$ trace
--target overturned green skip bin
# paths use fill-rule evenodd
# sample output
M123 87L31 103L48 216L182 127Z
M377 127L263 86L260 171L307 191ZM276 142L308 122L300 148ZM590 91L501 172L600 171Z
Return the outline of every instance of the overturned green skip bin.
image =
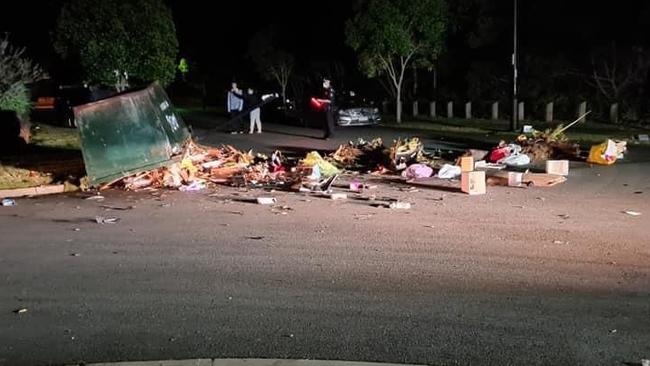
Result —
M182 153L183 147L191 137L187 127L181 118L175 111L164 89L156 82L145 88L121 94L74 108L75 119L80 133L81 147L87 174L91 187L107 183L126 176L172 164L176 156Z

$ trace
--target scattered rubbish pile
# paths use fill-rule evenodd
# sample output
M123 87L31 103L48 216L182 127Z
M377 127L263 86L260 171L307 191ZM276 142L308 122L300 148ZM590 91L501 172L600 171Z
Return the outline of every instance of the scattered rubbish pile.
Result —
M396 170L403 170L407 168L408 164L415 161L422 162L423 152L423 147L419 139L414 137L414 138L404 140L398 139L389 149L388 154L392 168Z
M335 179L346 170L373 172L377 174L396 172L385 166L403 165L420 160L425 161L421 143L416 139L397 141L390 148L386 148L380 138L370 141L359 140L340 146L338 150L324 157L314 150L301 158L288 159L279 151L274 152L270 157L262 154L255 154L251 151L241 151L232 146L208 147L197 144L190 137L179 150L180 153L170 155L165 164L148 169L144 166L133 173L126 169L122 169L123 174L116 179L94 185L102 190L110 187L135 191L145 189L175 189L186 192L199 191L215 184L222 184L234 186L269 186L293 190L328 191ZM108 158L104 156L102 163L112 167L116 164L107 164Z
M398 139L389 147L385 146L381 138L377 138L371 141L366 141L362 139L340 146L333 154L328 157L330 161L341 169L379 173L391 171L398 172L408 168L412 163L431 164L438 162L435 157L425 151L421 142L417 137L406 139Z
M521 152L529 156L531 162L536 163L542 163L547 160L552 159L580 159L580 145L570 142L564 132L566 129L563 125L559 125L556 129L548 129L542 132L538 131L533 131L532 135L529 139L526 135L521 135L518 139L522 146Z
M389 148L378 138L371 141L359 140L342 145L333 153L324 156L314 150L301 157L287 158L279 151L274 152L270 157L250 151L241 151L232 146L211 147L201 146L190 139L182 149L182 153L173 159L168 165L128 175L104 184L99 188L114 187L129 190L157 188L175 189L186 192L199 191L216 184L244 187L259 187L325 194L332 199L343 199L348 198L331 192L331 188L338 176L350 172L375 175L386 174L402 177L406 183L418 183L428 179L453 180L460 179L460 190L471 195L486 193L485 186L538 187L550 187L566 181L569 168L569 160L550 160L551 157L563 156L553 152L559 144L573 145L556 132L559 128L552 131L546 131L530 139L519 138L517 142L509 144L502 142L490 152L474 150L467 152L454 163L445 161L425 151L421 142L416 138L395 140ZM529 169L525 171L508 171L509 167L525 167L542 158L547 167L545 173L531 173ZM353 181L349 184L351 192L361 192L365 185L358 181ZM544 150L545 154L538 154L533 158L528 157L530 152ZM259 204L274 204L275 202L261 200ZM475 161L475 157L487 159ZM568 151L561 148L556 151Z
M375 170L380 166L384 166L388 165L388 159L384 152L385 148L382 139L378 138L371 141L366 141L360 138L355 142L349 142L348 144L342 145L331 155L332 162L344 169L358 170L364 168Z
M584 160L581 149L579 144L571 142L565 133L570 128L579 122L591 112L588 112L566 126L560 124L556 128L539 131L535 130L530 126L524 129L524 134L518 136L515 142L509 144L502 140L486 157L487 163L502 164L506 166L525 166L531 164L544 164L551 160ZM611 165L618 159L623 159L627 148L627 142L621 141L608 140L591 148L586 162L603 165Z
M345 193L333 193L331 189L335 181L342 175L347 173L380 175L389 174L410 184L420 184L429 180L447 181L449 185L460 179L460 191L473 195L486 193L486 186L500 185L516 187L549 187L566 181L569 171L569 160L581 159L580 145L570 142L564 132L581 120L584 116L566 126L561 125L544 131L536 131L530 126L513 142L502 141L490 151L469 150L454 162L447 161L426 151L419 138L398 139L388 146L379 138L369 141L359 139L340 146L334 153L326 155L313 151L303 156L287 158L278 150L270 156L241 150L229 145L218 147L201 146L195 142L181 118L175 112L163 89L156 83L146 88L75 108L75 117L79 126L85 165L90 186L102 188L112 187L135 191L145 189L174 189L186 192L199 191L218 184L240 187L272 188L321 194L333 199L346 199ZM587 161L599 164L611 164L624 155L625 144L609 140L592 148ZM351 192L360 193L367 186L357 180L349 184ZM276 204L274 197L258 197L259 204ZM530 172L530 168L546 164L544 173Z
M530 135L525 134L519 135L515 142L509 144L502 140L490 153L486 160L490 163L502 164L510 166L521 166L531 164L540 164L552 159L566 159L575 160L580 159L581 155L580 145L575 143L570 142L564 132L564 127L561 125L554 129L549 129L545 131L533 131Z
M270 179L271 173L266 166L255 164L256 159L251 152L242 152L230 146L224 146L220 148L208 148L200 146L190 141L185 148L184 152L178 160L166 166L121 178L102 186L103 189L111 186L131 190L136 190L149 187L154 188L169 188L184 191L196 191L205 188L208 183L227 183L236 177L243 182L262 182Z
M223 184L235 186L271 186L295 190L304 189L322 191L327 191L327 183L330 178L336 177L346 171L370 172L374 174L397 173L401 170L412 173L411 178L430 177L433 173L433 169L425 164L435 160L423 152L422 145L417 138L396 141L387 149L380 138L369 142L362 140L342 145L333 153L324 157L316 151L309 152L301 159L286 159L280 151L274 152L270 157L250 151L241 151L228 144L217 148L202 146L190 140L183 149L183 153L168 165L153 169L125 176L107 183L100 185L100 189L111 187L129 190L138 190L148 188L169 188L188 192L201 190L212 184ZM409 166L412 162L417 164Z
M523 166L531 164L544 164L550 160L585 160L579 144L570 142L562 132L558 133L561 129L561 124L558 128L542 132L534 131L532 136L520 135L514 143L507 143L503 140L485 157L488 163L501 164L508 166ZM618 159L623 159L627 149L627 141L608 140L600 144L592 146L586 160L590 163L605 165L611 165Z
M591 112L589 111L581 116L577 119L566 126L561 124L551 130L551 128L541 131L534 130L531 126L524 126L523 134L518 136L515 142L508 144L503 140L492 150L487 158L489 163L503 164L509 166L524 166L530 164L540 164L552 159L580 159L581 150L579 144L572 143L564 133L570 128L585 118Z

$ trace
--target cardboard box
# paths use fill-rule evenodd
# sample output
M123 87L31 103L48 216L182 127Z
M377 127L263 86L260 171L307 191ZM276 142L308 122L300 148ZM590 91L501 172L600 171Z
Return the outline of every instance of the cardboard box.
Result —
M256 200L258 204L265 205L271 205L277 203L277 202L276 198L272 197L257 197Z
M474 171L472 172L462 172L461 177L461 191L470 195L478 195L486 193L486 177L484 171Z
M508 186L515 187L519 187L522 185L523 179L523 173L517 172L508 172Z
M461 157L460 166L461 164L461 172L469 172L474 171L474 160L472 156L467 156L469 157Z
M547 160L546 163L546 173L549 174L567 176L569 173L569 160Z

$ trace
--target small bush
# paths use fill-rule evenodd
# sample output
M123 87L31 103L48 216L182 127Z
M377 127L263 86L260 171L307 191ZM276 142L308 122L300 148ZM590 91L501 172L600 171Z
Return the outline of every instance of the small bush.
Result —
M0 111L10 111L14 112L20 121L21 128L20 135L27 143L30 138L30 124L28 119L31 106L31 99L28 84L44 79L46 75L40 67L24 56L25 48L18 48L11 46L8 39L8 34L0 37Z
M0 93L0 110L13 111L22 119L29 115L29 112L31 107L30 94L28 88L23 83L17 83L10 86L9 89Z

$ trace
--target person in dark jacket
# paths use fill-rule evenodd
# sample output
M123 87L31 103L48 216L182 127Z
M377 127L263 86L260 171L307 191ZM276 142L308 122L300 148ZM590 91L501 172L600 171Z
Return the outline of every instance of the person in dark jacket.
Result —
M243 128L241 114L243 110L243 102L240 96L242 92L238 87L237 82L232 82L230 92L229 90L227 94L227 111L230 116L230 120L233 127L233 133L242 133Z
M321 93L321 98L316 100L323 105L323 110L325 114L325 122L323 127L324 133L324 139L328 139L333 136L335 127L334 114L334 107L335 94L334 90L331 86L331 81L326 78L323 81L323 85Z
M247 94L243 94L235 93L234 95L242 100L243 100L243 107L245 111L250 110L249 114L250 122L249 134L253 134L255 131L255 127L257 127L257 133L261 133L262 129L261 114L260 105L269 98L275 96L271 94L260 96L251 88L247 89Z

